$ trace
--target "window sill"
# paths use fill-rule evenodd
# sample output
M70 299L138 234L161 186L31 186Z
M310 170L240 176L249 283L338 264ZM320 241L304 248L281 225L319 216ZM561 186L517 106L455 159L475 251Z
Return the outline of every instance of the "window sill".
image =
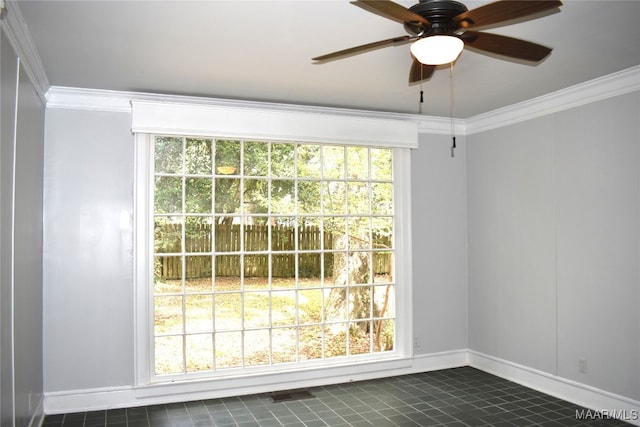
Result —
M389 358L337 364L314 367L305 367L275 371L250 373L242 372L237 375L232 375L202 378L183 379L147 384L134 387L136 399L154 398L167 395L186 394L194 394L194 398L212 398L268 392L280 390L319 386L331 384L371 379L393 375L396 370L399 374L405 371L413 365L413 358L405 357L394 356Z

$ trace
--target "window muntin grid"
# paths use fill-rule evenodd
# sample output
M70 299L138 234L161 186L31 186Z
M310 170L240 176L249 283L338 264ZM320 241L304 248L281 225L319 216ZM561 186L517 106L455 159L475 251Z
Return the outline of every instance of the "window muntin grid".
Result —
M395 352L395 284L393 280L393 150L384 148L222 139L155 136L154 141L154 188L153 370L156 375L170 375L341 358L368 357Z

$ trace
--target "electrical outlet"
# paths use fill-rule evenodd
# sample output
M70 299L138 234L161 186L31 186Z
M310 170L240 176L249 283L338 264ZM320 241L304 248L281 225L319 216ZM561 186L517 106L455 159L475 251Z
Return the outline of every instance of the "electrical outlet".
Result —
M587 359L585 358L579 358L578 361L578 372L585 374L588 372L587 361Z

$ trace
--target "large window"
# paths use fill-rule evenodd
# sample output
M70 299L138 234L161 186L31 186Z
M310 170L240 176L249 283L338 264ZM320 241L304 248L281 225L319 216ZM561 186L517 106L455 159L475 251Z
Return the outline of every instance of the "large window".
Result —
M397 349L397 337L395 257L394 150L389 148L192 137L154 136L150 138L148 177L151 208L148 212L149 252L149 336L151 373L153 377L186 376L204 372L212 374L238 369L278 368L290 364L320 364L334 361L372 359L394 355Z

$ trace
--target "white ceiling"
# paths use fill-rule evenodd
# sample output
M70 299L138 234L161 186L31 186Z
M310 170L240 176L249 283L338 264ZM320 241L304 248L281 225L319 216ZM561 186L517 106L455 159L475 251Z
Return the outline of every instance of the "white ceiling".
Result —
M448 117L450 113L450 69L437 70L431 79L421 85L407 85L410 62L409 45L389 47L325 64L313 64L312 57L366 43L407 34L402 25L351 5L348 0L118 1L45 1L21 0L19 6L43 63L50 85L60 86L201 96L430 115ZM454 68L454 117L465 118L520 102L640 64L640 1L586 0L565 0L559 12L538 19L488 30L494 32L531 41L554 48L550 56L536 66L501 60L465 49ZM470 10L487 1L465 1ZM417 1L397 0L406 8ZM424 92L424 102L420 110L419 95L421 88Z

